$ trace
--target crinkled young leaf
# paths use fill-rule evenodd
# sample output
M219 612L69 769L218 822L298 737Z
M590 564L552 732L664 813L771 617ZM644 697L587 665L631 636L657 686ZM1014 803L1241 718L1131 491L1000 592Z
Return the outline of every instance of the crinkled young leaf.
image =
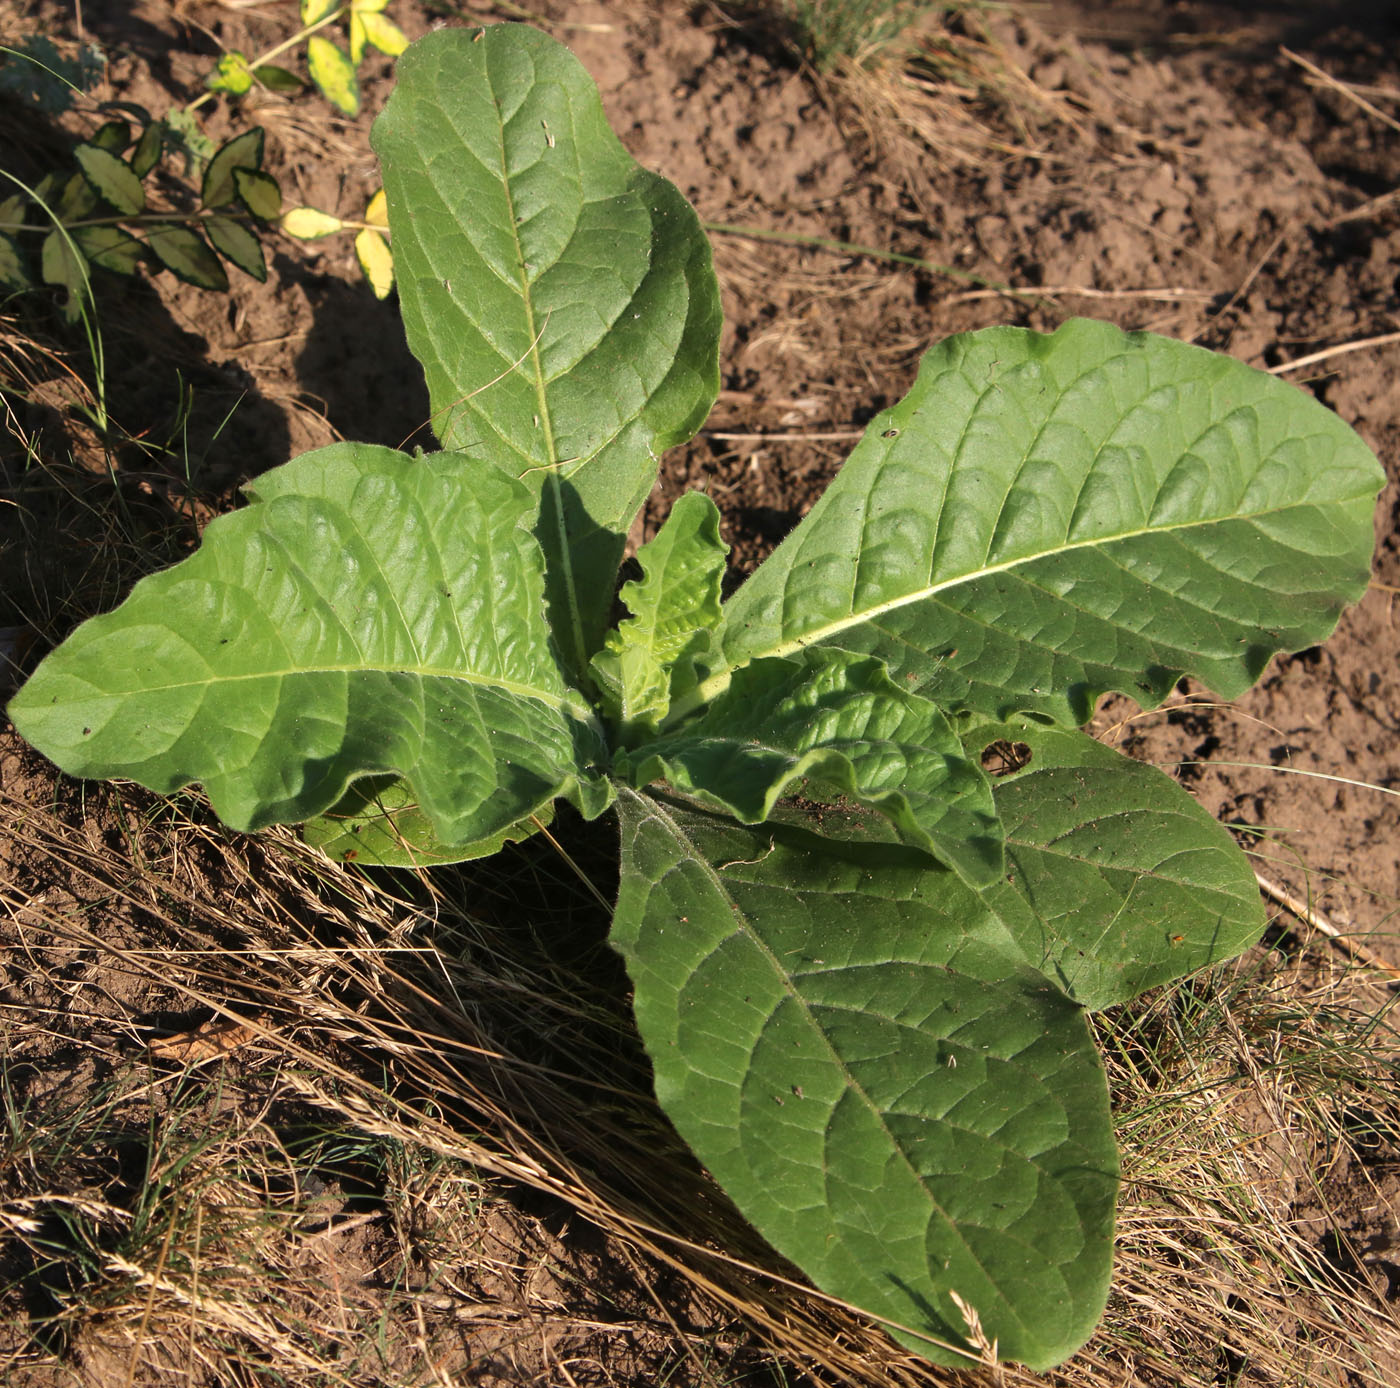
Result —
M996 803L1006 835L1007 873L983 894L1020 943L1029 963L1055 979L1074 1000L1093 1010L1128 1000L1148 989L1236 955L1259 939L1265 923L1256 879L1247 859L1227 831L1171 778L1074 730L1050 728L1028 718L982 726L963 740L973 758L998 745L1017 747L1024 766L994 781Z
M436 432L444 445L517 475L543 494L538 535L550 566L550 611L568 667L580 674L600 644L628 525L654 482L660 451L691 436L709 411L718 390L719 305L709 246L688 203L669 182L636 166L607 125L596 88L579 63L558 43L528 26L498 25L481 30L445 29L420 39L399 61L397 85L371 137L383 167L399 293L409 345L425 367Z
M951 1294L971 1305L1002 1356L1042 1369L1064 1358L1089 1336L1104 1306L1110 1270L1117 1162L1104 1075L1082 1013L1042 976L1017 965L998 922L986 913L945 913L939 888L951 884L957 901L971 896L948 874L900 846L835 844L776 824L751 830L622 789L622 876L611 940L627 959L639 1028L654 1063L657 1097L682 1136L758 1231L824 1289L905 1328L897 1337L934 1361L958 1364L967 1326Z
M1115 688L1153 706L1188 672L1227 698L1243 693L1275 651L1299 649L1325 638L1368 581L1374 503L1383 472L1350 427L1298 388L1223 356L1182 343L1079 319L1046 336L1009 327L956 336L928 352L910 395L878 418L810 514L727 605L724 648L729 665L818 643L877 655L945 708L966 707L994 715L1034 709L1068 724L1086 721L1097 693Z
M834 650L810 649L783 660L759 660L737 671L727 690L697 719L674 733L617 756L616 772L639 786L660 778L751 825L769 819L779 798L800 793L813 777L888 817L903 838L946 862L974 886L992 882L1003 872L1002 837L986 773L966 756L956 733L936 705L893 684L880 662Z
M265 474L248 489L257 503L210 524L198 553L174 568L141 581L120 609L86 623L43 662L9 708L20 733L71 775L132 778L164 793L199 780L224 821L243 830L322 815L363 775L395 773L408 783L443 844L463 844L497 834L560 794L573 795L587 812L598 813L608 798L591 768L604 754L597 722L559 673L544 620L540 552L528 529L535 503L527 488L456 454L414 459L383 447L337 443Z
M719 513L711 498L699 492L688 492L678 499L656 536L636 552L644 577L624 584L619 595L633 615L608 634L604 649L593 658L592 671L625 724L653 727L665 714L673 697L692 690L697 682L695 661L707 648L721 614L720 594L728 549L719 536Z

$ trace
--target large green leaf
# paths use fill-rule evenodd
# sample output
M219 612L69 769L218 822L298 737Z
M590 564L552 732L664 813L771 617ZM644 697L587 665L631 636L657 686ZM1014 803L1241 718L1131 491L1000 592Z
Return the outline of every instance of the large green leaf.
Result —
M1178 342L1079 319L1049 336L1003 327L955 337L929 351L909 396L879 417L806 519L726 606L725 653L731 665L817 643L875 654L946 708L965 706L997 716L1018 710L1040 710L1063 722L1084 722L1099 691L1117 688L1150 705L1162 699L1180 673L1191 673L1228 698L1257 679L1270 654L1323 640L1367 582L1375 496L1384 476L1371 453L1342 420L1296 388L1225 357ZM721 670L696 700L723 686Z
M199 780L223 820L243 830L320 815L364 775L394 773L404 778L443 844L466 843L501 832L562 794L573 794L587 814L601 812L609 793L589 768L604 755L601 733L588 708L559 674L544 619L540 555L528 528L535 502L523 485L456 454L413 459L383 447L337 443L265 474L250 489L256 504L211 523L195 556L142 582L116 611L87 622L43 662L9 708L18 731L71 775L131 778L163 793Z
M644 577L624 584L619 595L633 615L607 634L604 649L592 658L592 672L625 727L639 724L650 728L666 714L674 695L690 691L696 683L696 660L709 650L711 634L721 619L721 587L728 552L719 535L719 513L711 498L699 492L688 492L678 499L657 535L636 553Z
M806 792L809 778L887 816L902 837L949 863L974 886L994 882L1003 871L1002 834L993 804L991 787L981 767L967 758L956 733L936 705L893 684L878 661L835 650L808 649L787 658L759 660L737 671L731 684L701 717L678 731L616 757L617 772L639 786L660 778L751 825L769 819L779 798Z
M1014 748L1016 769L996 780L996 803L1006 835L1007 874L983 895L1019 942L1028 962L1057 980L1071 997L1091 1010L1126 1001L1146 990L1237 954L1260 938L1265 922L1256 879L1246 857L1227 832L1186 791L1157 769L1134 761L1078 731L1046 727L1028 718L984 726L966 738L970 754Z
M448 29L424 37L401 58L395 90L373 130L373 143L383 166L398 288L409 344L425 368L436 431L444 446L506 469L543 494L538 534L550 563L550 612L571 669L581 673L600 642L627 527L655 479L658 453L690 436L706 416L718 389L719 306L709 247L692 209L671 183L636 166L607 125L595 86L577 61L558 43L529 27L501 24L484 30Z
M900 846L837 844L777 824L751 830L623 789L621 890L612 939L628 961L640 1031L654 1062L657 1096L684 1139L762 1234L825 1289L895 1323L899 1338L938 1362L956 1363L967 1326L954 1296L973 1308L1003 1357L1044 1368L1086 1340L1102 1311L1110 1272L1117 1161L1104 1078L1083 1014L1043 977L1016 965L1016 949L990 911L947 912L940 888L958 881Z

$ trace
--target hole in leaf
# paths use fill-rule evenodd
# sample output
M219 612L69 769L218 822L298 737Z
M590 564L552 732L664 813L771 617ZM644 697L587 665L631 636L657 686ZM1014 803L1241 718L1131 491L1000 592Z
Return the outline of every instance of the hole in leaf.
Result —
M983 769L993 778L1003 777L1020 771L1032 761L1032 750L1028 743L998 739L987 746L983 751L980 759Z

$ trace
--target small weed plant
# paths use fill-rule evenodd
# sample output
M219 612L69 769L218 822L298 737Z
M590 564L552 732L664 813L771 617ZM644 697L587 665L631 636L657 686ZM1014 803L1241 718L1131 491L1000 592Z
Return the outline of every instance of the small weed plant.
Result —
M198 781L225 822L243 831L291 821L336 860L401 867L482 856L541 829L561 796L590 820L611 811L620 825L620 884L610 939L626 960L659 1102L704 1165L775 1248L934 1362L967 1363L986 1347L1038 1369L1066 1358L1096 1326L1109 1288L1118 1163L1105 1080L1086 1015L1240 952L1262 932L1255 878L1232 838L1173 781L1079 731L1104 690L1156 706L1185 673L1232 697L1257 680L1272 654L1318 643L1366 585L1379 464L1351 430L1308 395L1232 360L1179 342L1080 320L1047 335L1002 327L955 337L931 349L907 398L876 417L821 501L727 602L717 508L699 492L681 497L620 591L630 616L607 627L627 531L657 477L659 453L695 432L717 396L720 313L707 240L678 190L635 165L608 128L593 84L568 52L529 27L507 26L433 33L404 55L397 89L376 126L406 334L426 373L441 451L427 456L344 442L304 455L249 484L250 506L212 522L193 557L139 583L122 607L84 624L43 661L9 708L18 730L71 775L133 779L164 793Z

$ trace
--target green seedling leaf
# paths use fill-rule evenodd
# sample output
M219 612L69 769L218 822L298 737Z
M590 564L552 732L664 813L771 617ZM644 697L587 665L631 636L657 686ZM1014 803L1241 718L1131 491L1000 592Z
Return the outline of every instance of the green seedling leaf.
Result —
M654 1063L657 1096L677 1129L759 1232L825 1289L907 1328L896 1336L935 1362L958 1364L967 1327L952 1294L974 1308L1001 1355L1040 1369L1059 1361L1087 1338L1102 1311L1109 1279L1117 1165L1105 1080L1082 1013L1044 978L1008 960L997 924L941 914L927 883L950 875L878 860L873 849L834 844L777 825L751 831L626 789L620 793L623 870L612 940L627 960L639 1028Z
M276 221L280 216L282 199L279 185L273 177L263 172L238 168L233 170L233 179L239 203L253 216L265 222Z
M399 296L410 346L425 366L435 429L445 448L461 448L522 478L543 497L538 533L550 568L549 599L565 662L580 674L601 642L627 529L656 478L659 451L693 435L717 397L719 305L710 252L692 209L670 183L638 167L607 126L596 88L572 55L535 29L501 24L481 31L441 30L419 41L399 62L400 80L371 136L384 170Z
M32 287L32 281L23 259L16 244L8 235L0 234L0 285L12 290L25 290ZM1 214L0 220L4 220Z
M104 123L87 139L86 144L106 151L114 155L120 155L131 142L131 127L125 120L115 119Z
M565 793L594 815L607 805L607 791L588 768L604 755L599 726L587 706L559 675L545 626L538 549L527 529L535 504L527 488L454 454L415 459L382 447L338 443L262 476L251 491L257 504L211 523L195 556L140 583L120 609L85 624L42 664L9 708L13 721L71 775L129 777L163 793L200 781L221 818L242 830L322 815L363 775L403 776L443 844L468 843L501 833Z
M710 634L721 619L720 591L728 550L719 537L719 511L705 494L689 491L678 500L654 539L640 548L636 557L643 573L643 580L624 583L620 596L633 615L608 635L604 650L593 658L591 668L600 688L609 691L615 715L626 724L653 730L677 694L688 692L696 684L695 661L709 648Z
M1076 319L1049 336L1002 327L956 337L931 350L908 397L880 416L810 514L728 605L724 654L730 666L815 643L875 654L945 707L985 711L1038 710L1065 724L1085 722L1100 691L1119 690L1155 707L1184 672L1234 698L1259 676L1271 653L1313 645L1330 634L1344 605L1360 597L1369 577L1370 517L1383 474L1367 448L1336 415L1291 385L1228 358L1182 343Z
M195 174L200 170L205 170L217 152L213 141L202 132L193 113L175 106L163 118L166 136L171 147L183 154L187 174ZM261 147L259 143L257 159L261 160Z
M130 165L133 172L139 178L144 178L158 164L162 150L162 139L164 127L162 122L153 122L145 127L131 156Z
M254 69L254 76L259 83L270 91L279 94L292 94L300 91L303 85L302 80L294 73L280 66L266 64Z
M256 235L244 224L230 217L215 215L205 220L204 229L213 247L223 256L259 282L266 282L267 272L263 251Z
M140 241L122 228L107 224L74 228L72 234L80 249L91 265L97 268L125 275L134 274L144 258L144 247Z
M328 101L347 116L354 117L359 113L360 97L354 66L343 50L325 38L315 35L307 40L307 57L309 70L312 80Z
M92 145L78 145L75 151L75 156L83 173L94 190L123 216L135 216L144 211L146 204L145 191L140 178L125 162L106 149Z
M750 825L769 819L779 798L802 792L812 777L889 818L904 839L946 862L975 887L994 882L1003 872L1002 837L986 773L966 757L956 734L936 705L892 683L880 662L835 651L806 650L782 660L759 660L737 672L729 688L701 717L670 736L618 756L617 768L639 786L660 778Z
M448 846L442 843L409 786L399 777L365 777L351 786L345 797L323 816L311 820L302 826L302 838L335 860L366 866L418 868L492 856L507 844L528 838L550 823L552 812L550 806L493 835L469 844Z
M357 234L354 245L360 267L375 296L380 299L386 298L393 289L394 281L393 256L388 244L383 235L376 230L364 229Z
M183 281L201 288L222 292L228 289L227 276L218 258L201 237L186 226L162 223L148 226L145 230L147 246L163 266Z
M232 50L221 55L215 68L206 79L206 87L210 90L234 96L244 95L250 90L253 83L253 73L245 54L236 50Z
M330 214L308 207L292 208L281 217L279 225L282 231L295 238L306 240L317 239L343 230L345 225L342 220Z
M260 169L263 161L265 133L261 127L255 127L233 138L220 147L210 160L203 179L201 198L203 206L210 209L231 206L238 199L238 187L235 177L237 170L255 171Z
M1175 782L1155 768L1134 761L1075 730L1055 729L1023 717L1002 725L984 725L964 738L970 757L1017 768L995 779L996 802L1006 834L1007 873L983 894L1020 943L1029 963L1056 980L1069 996L1092 1010L1126 1001L1147 990L1238 954L1261 936L1265 922L1254 872L1232 837Z

